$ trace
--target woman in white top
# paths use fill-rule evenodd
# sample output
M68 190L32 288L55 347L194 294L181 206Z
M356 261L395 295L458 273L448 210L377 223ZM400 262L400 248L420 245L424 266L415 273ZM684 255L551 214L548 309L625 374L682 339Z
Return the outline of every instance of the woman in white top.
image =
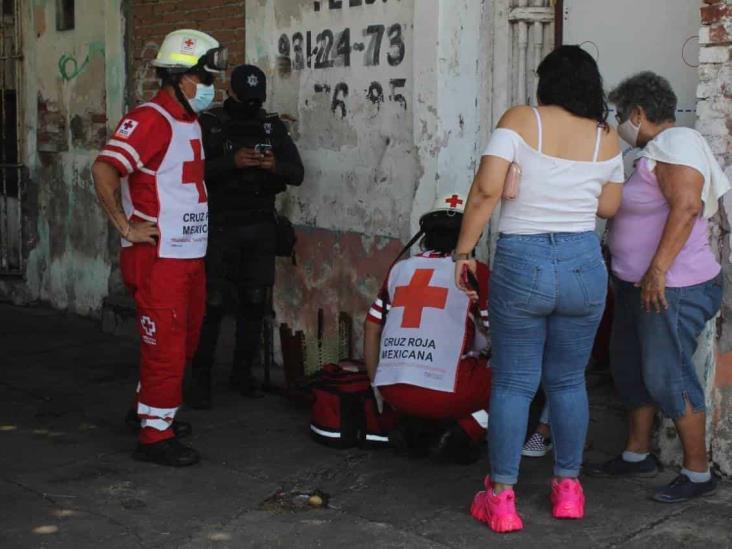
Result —
M514 493L531 401L542 383L552 412L552 431L555 447L555 464L551 498L555 518L581 518L584 513L584 495L578 478L589 417L584 371L604 308L608 276L595 231L596 217L612 218L620 204L624 174L617 133L606 124L608 110L599 70L593 58L577 46L561 46L539 65L538 109L524 106L508 110L490 140L469 195L455 257L457 284L470 295L465 270L474 270L472 252L503 193L504 183L512 161L522 168L518 198L502 202L499 223L500 236L494 261L489 308L493 340L493 383L490 400L489 444L491 473L486 480L486 490L476 494L471 513L499 533L522 529L523 525L515 507Z

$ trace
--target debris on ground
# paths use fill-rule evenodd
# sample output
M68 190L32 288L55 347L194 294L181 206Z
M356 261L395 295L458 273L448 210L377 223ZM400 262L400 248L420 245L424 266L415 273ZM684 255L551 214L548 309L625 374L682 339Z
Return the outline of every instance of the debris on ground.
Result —
M263 510L273 512L295 512L318 508L327 508L331 496L319 490L294 490L288 491L280 489L274 494L262 502L259 507Z

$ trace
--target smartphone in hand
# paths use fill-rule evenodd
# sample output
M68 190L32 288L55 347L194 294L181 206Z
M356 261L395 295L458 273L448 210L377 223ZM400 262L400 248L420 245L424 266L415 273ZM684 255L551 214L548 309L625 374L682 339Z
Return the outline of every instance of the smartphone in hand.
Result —
M462 274L463 282L465 285L474 291L479 294L480 292L480 287L477 279L475 275L467 265L464 265Z

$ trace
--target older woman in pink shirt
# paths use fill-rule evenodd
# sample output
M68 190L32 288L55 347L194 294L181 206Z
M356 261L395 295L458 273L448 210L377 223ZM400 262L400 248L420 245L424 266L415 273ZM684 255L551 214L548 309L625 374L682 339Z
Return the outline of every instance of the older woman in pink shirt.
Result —
M643 148L634 172L624 187L621 207L610 228L609 241L616 308L611 345L611 368L620 396L629 409L629 432L624 453L607 462L588 466L586 474L611 477L628 476L654 477L657 473L656 458L649 453L655 412L658 408L675 422L684 450L684 467L676 480L657 490L653 498L659 502L674 503L713 493L718 483L709 470L705 441L705 394L692 362L698 339L706 324L720 309L722 293L721 268L709 245L708 219L716 213L719 199L729 188L729 183L703 137L694 130L675 126L676 96L666 80L650 71L629 78L610 94L610 101L617 106L620 136L630 144Z

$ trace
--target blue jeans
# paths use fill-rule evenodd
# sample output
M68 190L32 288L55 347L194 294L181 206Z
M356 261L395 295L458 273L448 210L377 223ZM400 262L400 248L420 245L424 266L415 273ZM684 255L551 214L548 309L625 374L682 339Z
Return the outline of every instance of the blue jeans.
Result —
M687 401L694 411L705 411L705 393L694 366L693 356L697 348L697 341L705 326L719 311L722 298L722 275L709 281L693 286L666 289L666 297L669 307L660 313L642 311L640 290L631 283L613 278L615 308L611 341L611 369L615 383L621 398L628 408L633 409L647 405L657 405L670 419L677 419L684 415Z
M493 382L490 401L489 446L492 481L512 485L516 483L531 401L542 383L551 412L551 427L555 450L555 476L572 478L579 475L589 419L589 409L584 374L605 305L608 277L598 238L594 232L532 235L502 235L498 242L490 284L491 290L489 308L493 341Z

